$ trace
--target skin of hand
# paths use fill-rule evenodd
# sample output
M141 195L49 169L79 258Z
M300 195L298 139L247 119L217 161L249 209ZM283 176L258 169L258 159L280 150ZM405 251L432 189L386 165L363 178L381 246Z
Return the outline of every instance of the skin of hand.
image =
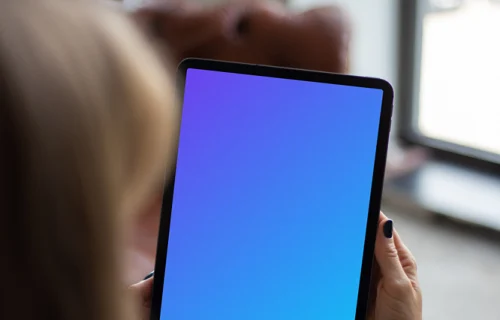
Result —
M372 287L370 291L370 296L367 320L422 320L422 295L417 276L417 269L415 260L412 254L403 243L400 237L393 227L393 222L382 213L380 214L375 251L375 263L373 269ZM153 285L153 277L130 286L130 290L140 299L142 319L149 319Z
M399 235L394 229L392 220L388 219L382 212L380 215L375 250L375 262L372 270L373 274L367 320L422 320L422 295L417 275L417 268L415 259L412 254L402 241Z
M152 297L153 285L153 277L142 281L130 286L129 288L133 295L137 297L140 302L140 306L141 310L140 311L141 319L146 320L150 318L151 308Z

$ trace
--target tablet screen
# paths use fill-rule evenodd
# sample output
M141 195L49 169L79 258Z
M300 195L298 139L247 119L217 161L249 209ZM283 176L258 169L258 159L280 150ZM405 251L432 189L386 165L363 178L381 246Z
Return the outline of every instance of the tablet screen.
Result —
M187 69L183 107L161 312L161 320L255 320L354 319L356 310L378 133L382 106L383 90L196 69Z

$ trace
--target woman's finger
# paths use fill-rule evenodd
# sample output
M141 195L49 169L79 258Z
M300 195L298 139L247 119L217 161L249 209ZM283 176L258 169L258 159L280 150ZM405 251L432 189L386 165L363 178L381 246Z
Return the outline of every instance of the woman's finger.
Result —
M375 256L379 266L382 276L388 279L398 280L407 279L406 274L401 264L395 242L393 226L393 221L381 214L381 219L379 223L375 248Z
M380 212L379 215L379 224L384 221L389 220L387 216L382 212Z
M416 261L413 255L403 242L396 230L394 230L394 240L396 248L398 252L399 259L402 267L409 279L416 283L417 281L417 266Z

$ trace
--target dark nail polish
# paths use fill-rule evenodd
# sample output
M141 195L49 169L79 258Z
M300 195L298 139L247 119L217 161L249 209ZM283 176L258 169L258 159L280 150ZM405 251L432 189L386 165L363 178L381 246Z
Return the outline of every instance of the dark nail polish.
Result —
M388 238L392 238L393 234L393 221L391 220L387 220L389 221L386 221L383 227L383 232L385 237Z
M153 271L147 275L143 280L146 280L154 276L154 271Z

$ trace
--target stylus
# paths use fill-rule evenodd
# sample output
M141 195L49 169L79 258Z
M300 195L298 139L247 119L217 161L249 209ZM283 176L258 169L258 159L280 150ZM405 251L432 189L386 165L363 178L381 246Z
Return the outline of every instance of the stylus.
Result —
M149 273L143 280L146 280L154 276L154 271L153 271Z

